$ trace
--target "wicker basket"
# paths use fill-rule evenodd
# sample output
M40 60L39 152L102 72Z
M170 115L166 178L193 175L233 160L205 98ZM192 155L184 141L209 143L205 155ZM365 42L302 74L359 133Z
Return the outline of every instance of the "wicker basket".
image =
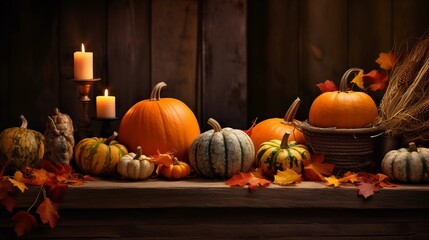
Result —
M308 146L316 153L323 153L325 157L325 161L336 165L334 171L337 173L344 173L347 171L357 171L366 170L375 164L375 153L376 137L382 136L383 130L379 127L374 127L350 129L322 128L312 126L306 120L299 125L306 139Z

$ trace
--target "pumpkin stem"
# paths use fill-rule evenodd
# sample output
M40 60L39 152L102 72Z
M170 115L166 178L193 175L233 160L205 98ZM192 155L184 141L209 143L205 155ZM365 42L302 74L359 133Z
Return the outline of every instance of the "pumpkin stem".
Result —
M207 122L214 130L214 132L220 132L222 129L220 125L215 119L211 118L209 118Z
M299 97L298 96L290 106L285 115L283 121L283 123L288 124L292 123L295 117L299 107L301 101Z
M180 165L180 163L177 157L173 157L173 165Z
M346 92L348 88L348 80L349 76L352 72L356 72L363 71L362 69L358 68L351 68L347 70L342 77L340 82L340 86L339 91L344 92Z
M160 93L162 88L167 86L168 85L164 82L159 82L159 83L155 85L151 93L150 98L151 101L159 101L160 99Z
M24 116L22 115L20 115L20 119L22 120L22 126L21 124L20 128L27 128L28 124L28 122Z
M104 141L104 144L109 145L110 145L111 141L113 141L117 136L118 134L115 130L113 134L113 135L108 138Z
M55 107L54 111L54 115L60 115L61 111L60 113L59 108Z
M417 151L417 147L415 143L414 142L410 142L409 145L408 151L411 152Z
M289 147L288 140L289 137L291 133L290 131L286 131L286 132L283 136L280 146L281 149L287 149Z
M140 145L139 147L138 145L137 150L135 157L133 159L137 160L138 159L140 158L142 154L142 149Z

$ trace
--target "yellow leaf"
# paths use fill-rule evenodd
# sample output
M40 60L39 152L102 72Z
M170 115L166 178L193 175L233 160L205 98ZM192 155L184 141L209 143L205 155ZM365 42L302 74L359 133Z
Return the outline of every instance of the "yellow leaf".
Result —
M329 176L331 177L324 177L325 181L326 181L326 185L329 185L327 186L333 185L334 187L338 187L342 184L341 183L340 179L338 179L333 175Z
M13 178L15 180L21 182L24 180L23 173L21 171L17 170L14 175Z
M285 169L287 170L283 171L278 170L276 175L274 177L274 181L273 183L280 185L289 185L294 183L301 182L301 174L296 173L295 171L290 169Z
M363 72L363 70L360 70L356 76L355 76L351 82L355 83L360 89L364 89Z
M356 182L358 179L358 175L359 174L355 173L349 171L345 173L341 179L339 179L341 183L348 182L348 181L352 183Z
M11 178L8 178L9 181L15 186L20 189L21 192L23 192L27 189L28 189L26 185L24 183ZM20 171L21 175L23 174Z

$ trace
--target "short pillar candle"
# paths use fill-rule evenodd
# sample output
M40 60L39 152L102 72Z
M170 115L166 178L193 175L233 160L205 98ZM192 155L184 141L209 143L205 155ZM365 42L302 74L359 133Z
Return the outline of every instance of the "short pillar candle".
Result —
M115 96L108 96L108 91L106 88L104 96L97 96L96 99L96 114L97 118L103 119L114 118L116 117L115 102Z

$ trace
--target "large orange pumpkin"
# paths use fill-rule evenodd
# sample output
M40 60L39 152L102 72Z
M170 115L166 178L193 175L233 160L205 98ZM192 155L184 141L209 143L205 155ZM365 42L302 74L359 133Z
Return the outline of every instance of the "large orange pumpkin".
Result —
M314 100L310 108L309 115L309 122L312 126L326 128L326 127L347 128L361 128L373 124L378 114L377 107L373 99L367 94L363 92L356 92L348 89L347 80L349 75L353 72L362 70L357 68L352 68L346 71L341 80L339 91L327 92L321 94Z
M143 149L145 155L154 155L160 152L174 151L177 158L187 162L188 156L188 150L191 145L193 140L200 134L200 130L198 122L193 112L186 104L179 100L174 98L160 98L160 92L163 87L168 86L163 82L159 82L153 89L151 93L150 99L143 100L137 103L128 110L122 119L120 124L118 140L129 149L137 149L138 145Z
M303 134L300 130L295 127L295 124L299 124L299 121L294 119L300 104L300 98L297 98L291 105L287 111L283 119L281 118L270 118L263 121L255 125L253 128L250 136L254 144L256 152L262 143L275 139L281 140L286 132L292 133L289 136L288 141L295 141L302 144L305 144L305 138Z

